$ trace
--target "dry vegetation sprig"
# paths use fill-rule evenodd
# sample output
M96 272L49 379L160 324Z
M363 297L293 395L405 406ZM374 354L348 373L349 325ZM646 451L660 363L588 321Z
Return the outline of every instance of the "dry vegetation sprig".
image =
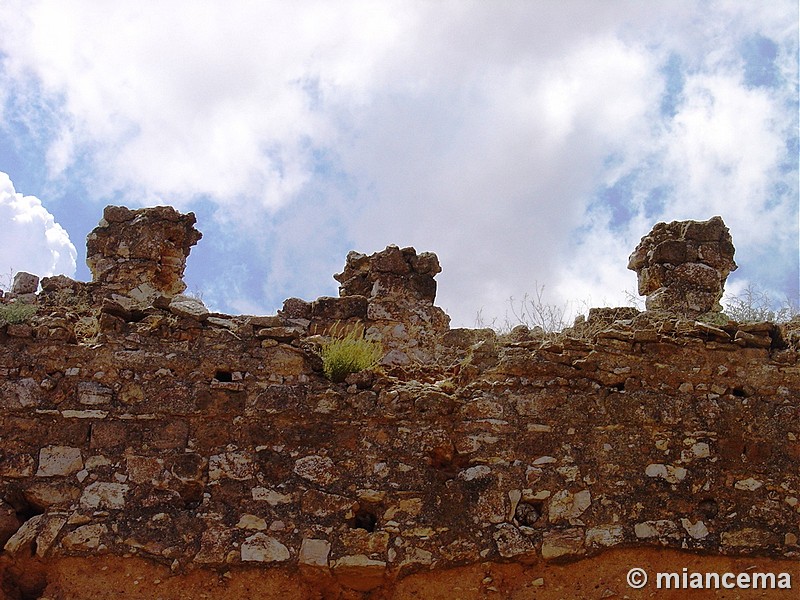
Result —
M477 313L475 323L476 328L491 328L501 335L510 333L515 327L523 326L532 331L550 336L556 334L573 325L569 318L573 315L577 315L581 310L588 311L589 305L587 300L579 303L567 302L561 305L547 302L545 295L545 286L536 283L532 294L526 293L518 300L511 296L507 301L511 314L507 311L504 319L501 323L495 316L488 324L483 317L482 310Z
M782 302L775 303L769 293L750 283L740 294L723 298L724 313L728 318L739 323L758 322L766 321L776 323L785 323L800 315L800 301L787 298Z

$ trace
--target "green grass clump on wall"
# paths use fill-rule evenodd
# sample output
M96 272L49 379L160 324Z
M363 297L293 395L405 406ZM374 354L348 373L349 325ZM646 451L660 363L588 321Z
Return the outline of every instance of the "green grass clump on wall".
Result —
M7 305L0 305L0 325L9 324L19 324L28 321L37 311L37 307L19 302L15 302Z
M363 339L363 332L357 329L353 329L344 336L335 336L330 340L323 343L319 351L323 362L323 372L327 378L336 383L344 382L347 375L374 368L383 357L383 350L380 342Z

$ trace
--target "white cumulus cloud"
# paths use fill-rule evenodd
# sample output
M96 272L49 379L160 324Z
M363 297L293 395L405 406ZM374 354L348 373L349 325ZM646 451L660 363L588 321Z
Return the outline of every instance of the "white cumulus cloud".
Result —
M0 171L0 222L2 226L0 249L0 282L6 285L11 282L6 280L12 272L25 271L42 277L63 274L71 277L75 274L77 252L67 233L36 197L22 195L16 191L8 175Z
M501 317L507 300L546 284L555 302L591 297L592 301L622 302L636 275L625 270L627 256L656 221L723 216L734 235L741 272L790 292L797 289L797 168L796 164L797 12L792 0L756 3L733 0L498 2L368 1L115 1L5 0L0 7L0 100L6 98L1 118L41 137L43 160L53 180L79 178L88 198L142 205L167 203L192 211L202 202L218 222L199 224L208 236L228 236L219 246L236 250L238 256L208 255L208 272L238 260L246 267L226 275L239 303L274 305L281 294L311 295L336 288L329 275L342 266L348 248L371 253L393 242L439 253L442 266L438 299L459 324L471 324L478 309ZM748 43L766 41L775 55L754 64L770 75L761 86L748 81Z

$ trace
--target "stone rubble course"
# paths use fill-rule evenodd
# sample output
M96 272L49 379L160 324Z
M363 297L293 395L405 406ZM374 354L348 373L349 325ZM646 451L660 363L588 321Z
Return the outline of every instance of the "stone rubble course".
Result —
M719 301L723 294L725 282L729 273L737 268L733 258L734 248L729 231L720 217L716 216L706 221L676 221L669 223L658 223L648 235L643 238L629 259L628 269L636 271L638 279L638 293L646 297L647 310L659 310L695 317L711 311L720 311Z
M44 592L19 573L37 573L53 587L48 597L62 597L56 573L65 560L142 559L174 577L210 569L236 578L253 569L302 578L305 597L386 598L416 577L444 577L452 568L543 569L627 549L675 549L697 556L800 562L800 405L799 322L710 326L678 314L640 313L634 309L593 309L583 322L555 337L519 328L506 337L489 330L449 329L445 314L434 305L436 255L392 247L371 256L350 253L342 276L342 297L312 300L289 299L277 316L231 316L207 312L199 300L168 293L182 287L175 278L150 299L125 293L140 288L132 273L153 285L157 255L141 270L122 268L105 283L48 278L35 300L42 309L26 324L0 326L0 589L10 597L40 597ZM336 385L325 379L316 349L320 339L344 326L360 326L399 360ZM173 227L152 230L151 248L187 248L192 220L162 208L133 211L108 207L105 228L135 221L173 224L186 234L176 246L157 241ZM480 581L464 598L478 598L511 582ZM529 588L548 590L549 575L536 575ZM108 239L92 247L120 249L123 243ZM71 301L88 303L81 313Z

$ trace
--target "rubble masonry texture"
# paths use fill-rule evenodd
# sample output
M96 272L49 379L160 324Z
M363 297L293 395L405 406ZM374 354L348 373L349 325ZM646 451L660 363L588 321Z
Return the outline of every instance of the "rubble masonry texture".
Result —
M617 547L660 546L719 555L800 559L800 371L796 323L711 326L680 315L621 309L593 309L587 321L555 339L519 329L501 338L490 330L450 329L446 314L433 305L439 265L435 255L392 246L370 257L351 252L340 280L342 296L307 302L291 298L275 316L234 316L210 313L198 301L179 295L186 255L199 236L193 218L165 208L132 210L109 207L102 225L104 243L89 235L95 282L47 279L35 299L40 310L30 323L0 326L0 543L9 562L30 552L44 560L67 556L137 555L181 569L251 565L329 571L347 587L362 593L417 571L492 561L578 560ZM388 350L383 373L352 375L346 384L333 385L323 377L313 340L342 324L360 324ZM136 219L149 222L123 256L114 240ZM161 261L158 249L138 257L136 247L169 248L170 261ZM96 332L84 332L88 313L96 316Z

